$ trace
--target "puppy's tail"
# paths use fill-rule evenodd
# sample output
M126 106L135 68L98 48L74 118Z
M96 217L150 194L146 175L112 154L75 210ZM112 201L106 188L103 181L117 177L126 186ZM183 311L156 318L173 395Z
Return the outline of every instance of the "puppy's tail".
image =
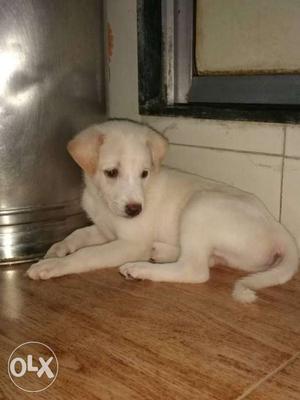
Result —
M233 292L233 297L238 301L244 303L252 303L257 298L255 291L264 288L276 285L283 284L292 278L295 273L297 272L299 264L299 255L297 246L294 240L288 232L284 231L283 241L282 242L284 250L281 253L281 257L273 267L265 271L256 273L236 281Z

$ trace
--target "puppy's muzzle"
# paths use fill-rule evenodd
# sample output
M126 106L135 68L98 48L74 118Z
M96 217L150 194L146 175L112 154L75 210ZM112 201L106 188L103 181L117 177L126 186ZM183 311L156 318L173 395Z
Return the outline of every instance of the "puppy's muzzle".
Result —
M125 211L126 215L130 217L134 217L140 214L142 210L142 205L139 203L130 203L125 206Z

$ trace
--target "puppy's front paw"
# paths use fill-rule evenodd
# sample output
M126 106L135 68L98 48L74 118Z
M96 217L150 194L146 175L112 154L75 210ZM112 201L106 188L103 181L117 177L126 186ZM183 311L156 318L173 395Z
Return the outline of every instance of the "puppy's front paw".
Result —
M40 280L38 279L44 280L63 275L63 266L60 259L51 258L49 259L45 259L38 262L34 264L27 270L26 275L30 278L34 280Z
M127 279L135 279L140 280L147 279L151 279L149 272L149 266L151 269L151 264L145 263L139 262L141 263L127 263L123 265L119 268L119 272Z

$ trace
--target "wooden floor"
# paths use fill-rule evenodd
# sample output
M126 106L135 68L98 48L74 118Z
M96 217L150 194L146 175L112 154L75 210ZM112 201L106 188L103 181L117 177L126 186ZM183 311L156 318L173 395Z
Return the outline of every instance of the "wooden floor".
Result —
M221 268L214 269L211 280L205 284L162 284L145 281L125 281L116 269L104 270L77 276L70 276L42 282L28 280L20 267L16 270L0 272L0 294L1 298L0 331L0 399L80 399L129 400L140 399L188 400L192 399L300 400L300 275L284 286L263 290L256 305L240 305L231 298L231 287L239 273ZM7 373L7 361L11 352L18 344L34 339L49 345L56 353L60 366L58 378L50 388L36 395L20 391L10 380Z

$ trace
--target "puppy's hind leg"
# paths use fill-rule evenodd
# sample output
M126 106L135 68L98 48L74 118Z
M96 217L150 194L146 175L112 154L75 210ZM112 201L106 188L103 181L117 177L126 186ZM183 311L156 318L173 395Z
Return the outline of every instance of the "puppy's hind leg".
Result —
M204 246L202 246L197 237L189 235L189 229L182 231L180 241L181 253L178 261L170 263L157 263L153 264L148 262L143 262L127 263L120 267L120 273L128 279L148 279L153 281L168 282L201 283L207 281L209 278L209 253Z
M285 283L295 275L299 268L299 255L296 243L293 237L282 227L280 227L280 239L282 250L281 258L270 268L266 268L266 270L262 272L258 272L252 275L243 278L237 281L235 284L233 292L233 297L238 301L245 303L250 303L256 300L256 295L255 291L264 288Z
M180 259L176 262L172 263L167 263L155 264L147 262L143 262L127 263L120 267L119 271L126 279L146 279L159 282L171 282L194 283L200 283L205 282L209 279L208 266L203 267L196 264L192 264L191 260Z
M180 251L180 247L161 242L154 242L152 248L150 261L153 262L163 263L174 262L179 259Z

